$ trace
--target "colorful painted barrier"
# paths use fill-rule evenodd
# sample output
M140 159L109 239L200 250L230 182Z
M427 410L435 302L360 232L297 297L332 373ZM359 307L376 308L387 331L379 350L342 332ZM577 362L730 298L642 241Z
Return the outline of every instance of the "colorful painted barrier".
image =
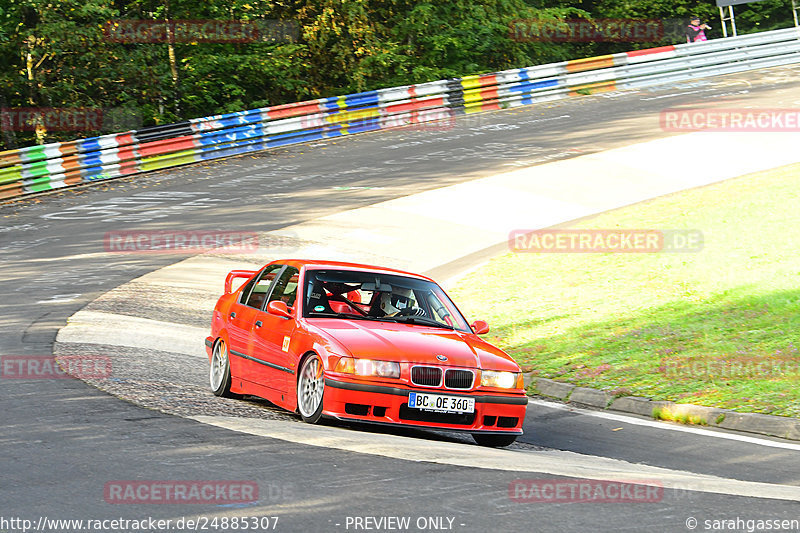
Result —
M0 200L28 194L293 144L376 130L401 127L451 118L456 115L510 108L567 97L609 91L631 89L800 62L800 33L794 28L698 43L683 44L431 82L193 119L179 123L144 128L122 133L0 152Z

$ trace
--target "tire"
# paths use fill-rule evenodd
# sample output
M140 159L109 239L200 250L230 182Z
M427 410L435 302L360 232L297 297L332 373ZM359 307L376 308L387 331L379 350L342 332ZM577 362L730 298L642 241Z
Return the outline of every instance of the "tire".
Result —
M312 424L316 424L320 419L322 415L324 391L324 375L322 362L318 355L312 354L303 361L298 374L297 397L298 411L303 421Z
M230 398L239 398L239 395L230 392L231 382L230 366L227 348L223 340L218 340L213 349L210 364L209 378L211 389L216 396Z
M511 445L517 439L517 435L511 434L472 434L473 438L478 445L490 447L505 447Z

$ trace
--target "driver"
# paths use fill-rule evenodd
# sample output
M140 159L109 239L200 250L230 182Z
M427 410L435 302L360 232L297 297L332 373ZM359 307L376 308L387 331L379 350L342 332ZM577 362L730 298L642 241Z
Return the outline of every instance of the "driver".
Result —
M415 301L412 289L402 289L398 288L391 293L382 293L380 298L380 309L384 312L385 316L396 316L400 315L409 316L424 316L424 309L414 306Z

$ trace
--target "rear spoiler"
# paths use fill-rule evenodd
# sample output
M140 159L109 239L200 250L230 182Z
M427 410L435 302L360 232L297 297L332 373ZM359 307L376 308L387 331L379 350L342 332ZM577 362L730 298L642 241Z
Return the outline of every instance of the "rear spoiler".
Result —
M245 270L233 270L226 276L225 283L225 294L229 294L233 292L232 287L232 283L234 279L241 278L250 278L257 273L257 271Z

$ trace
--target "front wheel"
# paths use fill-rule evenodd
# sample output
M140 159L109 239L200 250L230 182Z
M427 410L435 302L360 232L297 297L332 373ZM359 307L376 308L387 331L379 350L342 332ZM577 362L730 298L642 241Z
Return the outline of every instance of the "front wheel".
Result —
M324 389L324 375L322 362L318 355L313 354L304 360L299 373L297 391L298 410L303 420L308 423L314 424L318 422L322 414Z
M490 447L503 447L508 446L515 442L517 435L511 434L472 434L473 438L478 445Z
M231 398L238 398L238 395L230 391L231 383L230 367L227 348L223 340L219 340L214 347L210 364L210 371L209 376L211 389L216 396Z

